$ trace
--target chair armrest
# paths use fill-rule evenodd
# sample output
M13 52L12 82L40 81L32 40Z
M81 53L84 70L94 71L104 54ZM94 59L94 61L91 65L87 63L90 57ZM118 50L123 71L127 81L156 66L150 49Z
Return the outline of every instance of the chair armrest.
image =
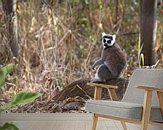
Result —
M156 91L163 92L163 88L156 87L148 86L138 86L135 88L140 89L142 89L148 91Z
M117 89L119 87L116 86L103 84L93 83L87 83L87 85L95 87L105 88L110 89L108 88L113 89Z

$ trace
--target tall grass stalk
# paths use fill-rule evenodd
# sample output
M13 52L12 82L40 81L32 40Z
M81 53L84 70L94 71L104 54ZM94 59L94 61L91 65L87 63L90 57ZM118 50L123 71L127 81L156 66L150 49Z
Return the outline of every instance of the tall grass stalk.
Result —
M140 36L140 32L139 35L138 46L137 51L138 49L137 53L138 51L138 58L139 68L141 68L141 66L144 66L144 62L145 58L144 60L144 54L142 53L143 45L144 44L141 44Z

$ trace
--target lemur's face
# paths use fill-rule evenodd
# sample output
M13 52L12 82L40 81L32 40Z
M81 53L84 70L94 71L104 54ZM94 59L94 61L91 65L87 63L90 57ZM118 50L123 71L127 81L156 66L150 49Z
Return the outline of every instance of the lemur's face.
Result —
M112 35L104 33L102 33L102 44L104 48L107 48L113 46L115 43L116 35Z

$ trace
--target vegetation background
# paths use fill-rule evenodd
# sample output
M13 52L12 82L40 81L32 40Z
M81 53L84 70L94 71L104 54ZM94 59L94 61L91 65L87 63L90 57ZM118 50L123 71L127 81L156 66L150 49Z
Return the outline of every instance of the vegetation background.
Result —
M20 91L23 90L37 91L42 93L43 95L35 105L36 106L40 104L44 106L48 104L57 93L71 83L78 79L85 78L90 78L95 73L91 68L91 66L96 59L100 56L101 49L100 38L102 32L105 32L117 35L117 41L127 54L127 60L128 64L123 74L124 78L128 78L132 72L132 70L139 67L139 49L138 45L139 41L139 0L63 0L18 0L17 6L18 24L19 46L19 62L13 75L7 79L8 81L6 85L7 91L4 93L0 91L0 98L5 102L7 102L11 95ZM4 65L10 62L11 57L6 36L6 27L4 19L4 13L1 6L0 13L0 65ZM157 58L160 62L159 67L163 68L163 57L162 53L163 49L163 10L162 6L158 6L157 13L157 42L156 44ZM47 111L44 109L35 109L42 112ZM32 105L27 109L30 112Z

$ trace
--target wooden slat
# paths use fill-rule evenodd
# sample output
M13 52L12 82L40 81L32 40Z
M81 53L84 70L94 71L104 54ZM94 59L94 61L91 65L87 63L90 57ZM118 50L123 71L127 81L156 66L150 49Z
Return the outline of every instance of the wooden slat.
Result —
M102 88L98 87L95 87L94 98L94 100L98 100L101 99L101 94Z
M112 85L101 84L95 83L87 83L87 85L94 87L108 88L106 89L111 88L117 89L119 87Z
M118 117L108 116L109 115L96 114L96 116L110 119L120 121L131 123L136 124L140 124L142 122L139 120L131 120L123 118Z
M127 130L127 127L124 121L121 121L122 126L124 130Z
M149 122L151 109L152 95L152 90L146 90L144 95L144 99L143 112L141 126L142 124L141 129L142 130L147 130L147 129Z
M98 118L94 113L93 115L92 128L92 130L96 130Z
M161 110L163 116L163 92L159 92L159 90L157 93L158 97Z
M109 88L108 89L109 95L112 101L118 101L118 99L117 95L115 91L115 89Z
M149 122L149 124L154 125L163 126L163 123L155 122Z
M106 115L96 114L98 117L106 118L114 120L121 121L134 124L141 124L141 120L132 120L118 117L114 117ZM155 122L149 122L149 124L154 125L156 125L163 126L163 123Z
M138 86L135 88L147 90L153 91L152 90L163 92L163 89L158 87L146 86Z

